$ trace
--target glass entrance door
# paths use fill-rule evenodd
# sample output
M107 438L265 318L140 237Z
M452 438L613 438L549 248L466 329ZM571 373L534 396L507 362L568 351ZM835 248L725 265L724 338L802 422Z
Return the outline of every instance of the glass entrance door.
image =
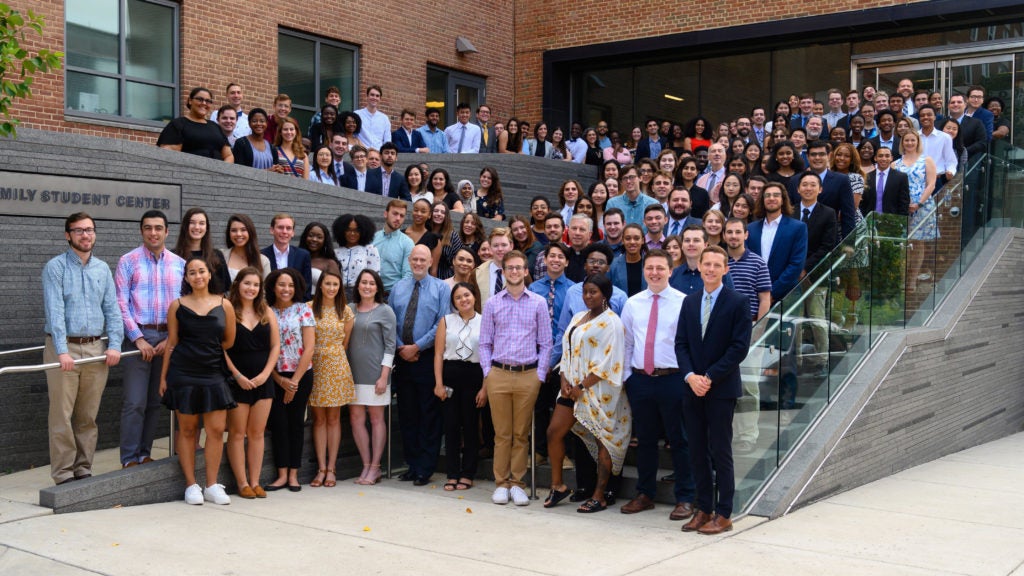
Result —
M904 79L910 79L913 83L913 91L924 89L932 92L942 86L942 76L943 68L940 61L932 61L930 62L881 67L877 69L876 89L891 95L897 92L899 82Z

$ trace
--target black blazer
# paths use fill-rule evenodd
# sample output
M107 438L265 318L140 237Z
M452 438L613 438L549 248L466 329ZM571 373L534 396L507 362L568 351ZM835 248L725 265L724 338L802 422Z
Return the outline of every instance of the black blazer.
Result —
M388 194L388 198L399 198L407 201L411 200L408 184L402 174L396 170L392 174ZM383 195L383 167L367 170L365 192L375 194L379 196Z
M711 312L705 335L701 337L701 302L704 295L703 291L684 299L680 313L675 341L675 349L678 365L683 376L692 373L708 376L712 382L708 397L720 399L735 399L742 395L740 364L747 355L750 344L752 327L748 297L724 285ZM695 396L690 386L684 383L682 387L684 395Z
M691 205L690 215L695 218L702 219L704 215L711 207L710 196L707 190L694 184L689 190Z
M988 148L988 141L984 124L977 118L971 117L964 115L960 122L960 136L966 150L969 158L973 158L979 154L987 152Z
M291 246L288 253L288 267L298 270L307 286L303 298L303 302L308 301L312 299L312 292L311 255L307 250L295 246ZM261 253L267 257L270 262L271 271L277 270L277 263L273 243L261 250Z
M818 202L833 209L840 222L840 239L844 238L853 231L856 221L854 212L858 207L854 204L852 188L848 175L828 170L822 183L822 191L818 198ZM788 187L791 202L794 207L800 206L801 199L797 191L799 180L798 176L791 178ZM795 218L800 219L799 214L794 214Z
M236 140L232 148L235 164L252 167L254 160L254 152L252 146L247 137L241 137ZM274 166L278 161L278 155L277 148L268 142L265 144L270 147L272 157Z
M342 161L343 173L336 173L336 177L338 182L338 186L349 188L355 190L357 186L354 167L349 162Z
M635 160L638 161L644 158L651 158L650 143L649 135L645 134L642 138L637 147L635 156ZM663 137L658 137L661 144L661 150L669 149L669 142L667 138Z
M821 202L820 198L810 215L809 219L806 223L808 231L807 252L803 270L809 273L838 243L836 214L834 210ZM794 217L802 220L802 205L798 204L794 210Z
M885 187L883 191L883 213L909 216L909 180L907 175L890 167L886 175ZM877 171L871 171L865 179L865 187L860 205L860 211L864 216L875 210L877 199L876 191L877 181Z
M894 162L902 156L900 149L900 136L894 132L893 135L893 142L892 153ZM876 151L881 147L880 135L877 135L870 139Z

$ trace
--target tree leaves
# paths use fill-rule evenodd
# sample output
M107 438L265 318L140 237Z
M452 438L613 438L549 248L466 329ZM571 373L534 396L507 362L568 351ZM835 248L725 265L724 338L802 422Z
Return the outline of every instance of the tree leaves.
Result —
M6 4L0 2L0 114L4 119L0 124L0 137L16 137L16 127L18 120L12 117L9 111L15 99L25 99L31 96L31 87L34 75L58 70L61 66L62 52L41 49L33 56L20 45L25 39L25 29L31 30L43 36L44 19L29 9L24 17L20 12L13 10Z

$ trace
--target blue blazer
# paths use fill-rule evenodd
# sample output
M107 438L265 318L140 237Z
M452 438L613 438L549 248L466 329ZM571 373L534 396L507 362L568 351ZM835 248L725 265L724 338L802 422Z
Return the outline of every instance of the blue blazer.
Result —
M628 294L628 282L627 267L625 259L625 254L616 255L611 264L608 276L613 285ZM641 291L647 289L647 283L641 273Z
M411 141L404 128L400 128L392 132L392 137L391 141L396 145L399 153L415 153L418 149L427 147L420 132L415 129L412 132Z
M763 220L755 221L748 226L748 236L746 247L766 260L772 282L771 296L773 301L782 299L797 285L806 260L807 244L807 228L805 224L787 216L782 216L772 247L770 255L761 254L761 243Z
M644 158L651 158L650 143L649 135L645 134L642 138L637 147L635 156L635 160L639 161ZM669 141L663 137L658 137L661 144L661 150L669 149Z
M711 312L705 334L701 336L701 304L703 292L683 300L675 340L675 351L680 371L684 376L691 373L708 376L712 382L708 397L719 399L735 399L742 396L742 385L740 364L747 355L750 344L752 327L748 297L724 285ZM696 397L689 385L683 384L683 394Z
M412 199L409 191L408 184L402 174L396 170L393 173L389 187L388 198L397 198L408 201ZM382 177L384 168L380 167L375 169L368 169L366 179L365 192L381 196L383 189ZM355 188L355 184L351 187Z
M822 185L822 191L818 198L818 202L831 208L836 212L840 225L840 239L844 238L852 232L856 223L854 211L858 209L854 202L851 184L847 175L838 173L828 170ZM801 199L797 191L799 179L795 177L790 180L788 189L791 202L794 207L799 207Z
M312 299L312 292L311 255L307 250L295 246L291 246L288 253L288 267L298 270L307 286L303 297L304 302ZM270 263L271 271L277 270L277 263L273 244L261 250L261 253L269 259Z
M992 136L994 129L994 115L988 110L986 108L980 107L973 112L972 117L981 121L985 129L987 137L986 141L990 142L992 140Z

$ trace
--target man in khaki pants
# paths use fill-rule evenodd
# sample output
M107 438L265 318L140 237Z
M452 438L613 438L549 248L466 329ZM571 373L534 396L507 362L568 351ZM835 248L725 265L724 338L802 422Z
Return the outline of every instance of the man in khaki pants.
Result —
M60 367L46 371L50 406L48 419L51 466L51 476L57 485L91 476L91 468L97 442L96 419L109 368L119 363L123 327L112 274L108 265L91 254L97 237L95 223L87 213L74 213L65 220L65 233L70 249L48 261L42 275L44 298L46 340L43 360L48 363L59 362ZM75 359L105 356L105 362L75 365ZM106 344L100 339L104 336L109 337Z
M479 349L484 378L484 389L487 395L495 431L495 442L493 466L496 488L491 500L497 504L507 504L510 497L517 506L529 505L529 498L523 488L528 459L528 440L536 397L548 371L552 344L551 323L545 298L526 290L527 258L520 251L510 251L501 259L504 283L485 304L481 320Z

